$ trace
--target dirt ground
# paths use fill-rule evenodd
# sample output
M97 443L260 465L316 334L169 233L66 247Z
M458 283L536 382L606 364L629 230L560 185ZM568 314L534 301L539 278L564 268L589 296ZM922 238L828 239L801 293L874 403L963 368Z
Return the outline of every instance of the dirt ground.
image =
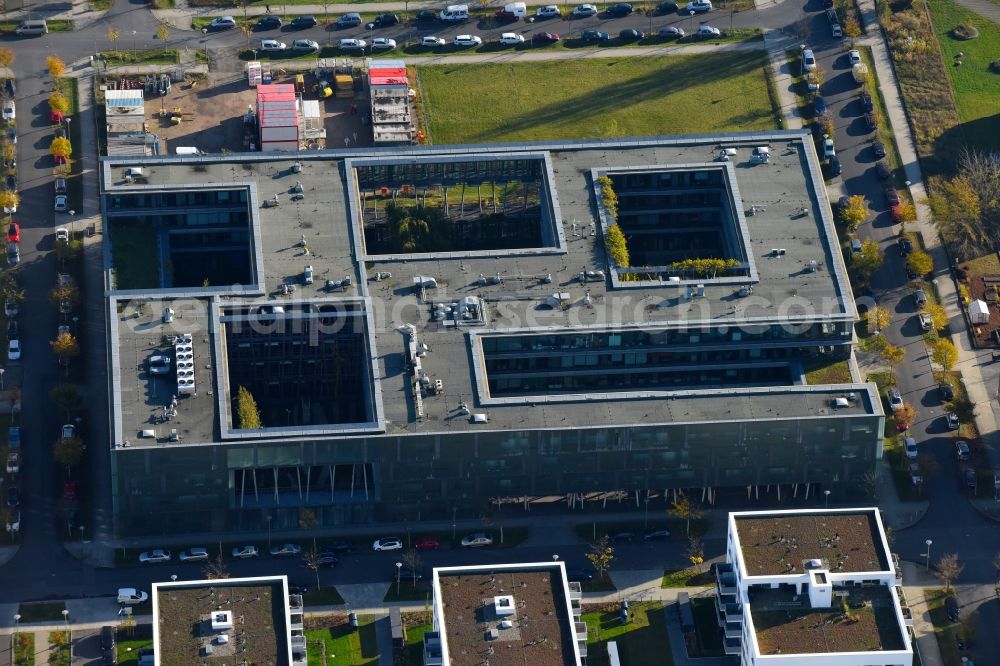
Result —
M248 85L245 74L235 78L231 73L210 74L207 80L198 81L194 86L187 82L173 85L171 91L162 98L147 98L146 103L146 120L149 131L158 135L165 143L166 153L173 154L177 146L191 146L206 152L219 152L223 149L235 152L247 150L243 143L243 115L249 107L255 107L256 91ZM371 130L363 121L368 104L366 91L358 91L353 98L331 98L321 102L327 134L327 147L334 149L349 146L373 146ZM178 124L172 124L169 114L161 118L161 109L171 111L181 108L183 120ZM275 76L274 83L294 83L294 75ZM311 77L306 76L306 86L308 91ZM356 106L357 113L350 113L352 104ZM307 92L306 99L313 98Z

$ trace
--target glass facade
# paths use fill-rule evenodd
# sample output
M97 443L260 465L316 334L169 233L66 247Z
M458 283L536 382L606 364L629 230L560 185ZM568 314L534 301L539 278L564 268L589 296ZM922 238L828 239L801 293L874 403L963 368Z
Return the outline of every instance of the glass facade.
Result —
M372 165L359 165L355 167L358 186L361 190L374 190L384 187L394 188L405 185L420 187L431 185L472 184L478 183L539 180L543 178L545 162L542 158L526 159L500 159L459 161L455 160L436 161L420 160L409 163L383 163Z
M532 497L618 490L719 487L782 483L860 484L866 474L876 470L881 454L882 416L855 416L778 421L728 422L610 428L468 433L449 435L381 436L319 441L120 449L114 452L117 529L124 536L265 529L268 516L273 529L297 527L301 510L308 509L323 526L448 518L454 509L473 516L493 497Z

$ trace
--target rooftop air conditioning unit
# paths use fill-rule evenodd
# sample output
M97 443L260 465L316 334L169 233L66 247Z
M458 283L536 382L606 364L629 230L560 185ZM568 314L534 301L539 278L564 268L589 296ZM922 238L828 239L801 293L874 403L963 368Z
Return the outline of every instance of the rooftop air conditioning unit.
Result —
M488 422L487 414L483 413L476 413L472 415L472 422L478 424L484 424Z

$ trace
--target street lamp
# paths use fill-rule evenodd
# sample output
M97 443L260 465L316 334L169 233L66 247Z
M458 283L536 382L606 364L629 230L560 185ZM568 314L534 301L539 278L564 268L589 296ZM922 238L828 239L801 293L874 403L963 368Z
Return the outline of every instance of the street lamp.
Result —
M929 571L930 549L933 542L931 539L927 539L925 542L927 549L925 554L926 562L925 570Z
M453 532L452 538L453 542L456 538L457 527L456 523L457 507L452 507L453 514L453 518L452 522Z
M84 537L84 533L85 527L82 523L80 526L79 524L79 528L81 535L81 541L83 541Z
M828 489L824 490L825 502L825 508L828 508L829 504L829 497L831 493L832 492Z
M268 513L265 519L267 524L268 534L268 548L270 549L272 544L271 541L271 523L272 517L270 513Z
M558 562L559 558L559 556L558 554L554 554L553 553L552 558L554 562Z
M133 41L133 61L135 61L137 56L136 55L136 37L137 31L133 29L132 33Z
M0 368L0 391L4 391L3 378L5 372L5 368Z
M15 624L15 635L18 631L18 625L21 618L21 614L15 614L13 617Z
M68 609L63 609L61 612L63 616L65 625L68 632L68 616L69 612Z
M176 574L171 574L171 576L170 577L172 582L176 582L176 581L178 577Z
M399 589L400 585L401 573L402 562L396 561L395 565L397 569L397 596L399 596Z
M648 528L648 508L651 500L648 496L644 501L645 506L644 511L644 529Z

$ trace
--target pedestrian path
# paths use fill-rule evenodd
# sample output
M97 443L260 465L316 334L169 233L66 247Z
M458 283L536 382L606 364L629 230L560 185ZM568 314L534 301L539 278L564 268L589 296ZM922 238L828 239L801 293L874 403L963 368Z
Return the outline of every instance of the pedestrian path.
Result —
M944 663L924 595L924 588L930 586L936 586L940 584L920 566L911 562L901 562L904 583L903 590L914 621L914 634L916 638L915 649L919 650L922 666L944 666Z
M793 76L787 59L786 50L795 43L791 40L780 30L767 30L764 34L764 43L768 54L774 86L778 95L783 129L799 129L803 127L803 120L801 116L794 90Z
M994 3L989 0L955 0L956 3L996 23L1000 24L1000 5Z

